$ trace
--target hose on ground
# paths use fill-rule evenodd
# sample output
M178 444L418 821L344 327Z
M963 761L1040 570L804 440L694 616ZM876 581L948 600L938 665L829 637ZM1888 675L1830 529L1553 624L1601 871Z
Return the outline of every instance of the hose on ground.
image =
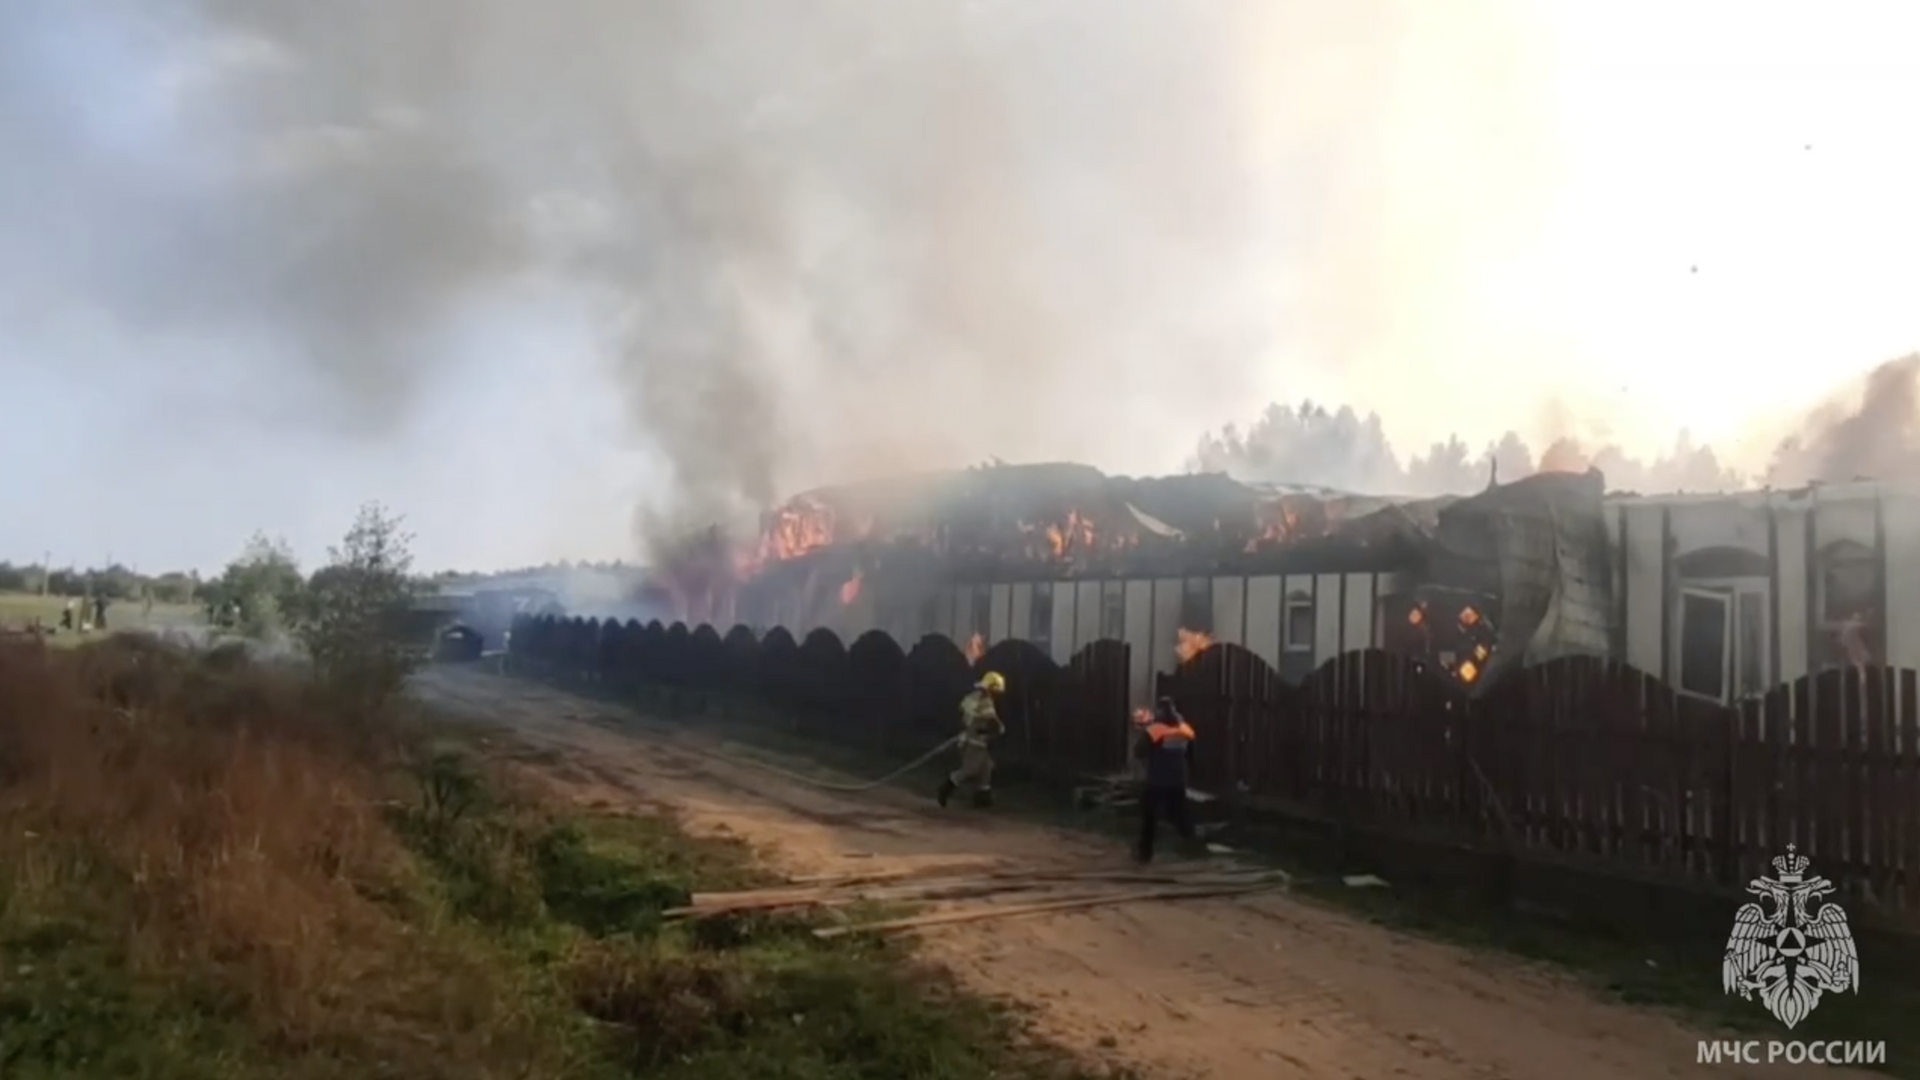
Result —
M842 793L862 793L879 788L921 767L955 746L960 738L956 735L943 741L919 757L880 778L865 782L845 783L824 780L780 767L764 760L728 754L717 750L694 746L679 746L674 749L685 749L726 763L756 768L817 789Z

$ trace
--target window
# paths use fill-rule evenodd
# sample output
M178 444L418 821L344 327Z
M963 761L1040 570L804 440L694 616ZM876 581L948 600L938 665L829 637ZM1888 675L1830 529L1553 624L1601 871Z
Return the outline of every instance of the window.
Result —
M1179 621L1180 628L1210 634L1213 630L1212 587L1211 578L1189 578L1184 580Z
M939 607L937 598L929 597L920 604L918 625L908 639L915 640L924 635L936 632L939 627Z
M1679 687L1685 692L1717 700L1725 700L1731 653L1731 595L1723 592L1692 589L1683 589L1681 597L1679 659Z
M1284 651L1295 653L1312 653L1314 646L1316 617L1313 597L1305 591L1295 591L1287 596L1284 609Z
M1821 554L1820 607L1824 619L1830 622L1842 622L1873 606L1877 599L1878 574L1871 550L1864 545L1848 541L1841 541L1827 546Z
M1124 582L1108 581L1101 584L1101 599L1100 638L1125 641L1125 605Z
M1043 648L1050 645L1053 616L1053 583L1036 583L1033 588L1026 639Z
M1866 665L1882 652L1878 638L1882 592L1880 572L1871 548L1856 542L1842 541L1827 545L1820 554L1817 607L1820 631L1815 651L1815 662L1830 667Z
M1674 659L1680 691L1723 702L1764 694L1770 685L1769 594L1764 580L1740 579L1692 583L1682 588Z

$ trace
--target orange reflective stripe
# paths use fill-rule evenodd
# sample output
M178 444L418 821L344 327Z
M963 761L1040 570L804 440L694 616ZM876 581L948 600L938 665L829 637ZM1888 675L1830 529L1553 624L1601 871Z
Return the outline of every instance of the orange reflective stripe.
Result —
M1171 737L1180 737L1192 741L1196 736L1194 730L1184 721L1174 725L1163 724L1156 722L1148 728L1148 733L1154 742L1161 742Z

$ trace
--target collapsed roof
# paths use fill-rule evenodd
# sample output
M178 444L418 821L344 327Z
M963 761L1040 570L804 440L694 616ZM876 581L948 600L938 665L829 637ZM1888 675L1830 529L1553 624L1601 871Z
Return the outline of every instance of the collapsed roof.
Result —
M1611 549L1603 512L1604 476L1596 470L1581 473L1541 473L1459 501L1441 511L1433 536L1430 580L1435 584L1500 598L1499 637L1493 660L1479 686L1486 689L1517 668L1571 655L1607 655L1614 631Z
M1249 485L1217 473L1148 478L1111 477L1086 464L1056 463L1018 466L998 465L822 488L800 494L765 517L757 555L763 566L839 548L919 549L951 562L970 563L975 572L1003 574L1025 567L1058 575L1123 573L1177 561L1183 570L1248 569L1316 549L1323 558L1366 552L1377 558L1423 545L1450 497L1419 500L1360 495L1327 489Z

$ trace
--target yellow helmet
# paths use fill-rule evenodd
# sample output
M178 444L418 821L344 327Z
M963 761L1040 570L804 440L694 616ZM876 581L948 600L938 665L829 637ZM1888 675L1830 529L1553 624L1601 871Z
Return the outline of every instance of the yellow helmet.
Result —
M976 684L977 688L986 690L992 693L1003 693L1006 688L1006 682L1003 676L996 672L989 671L982 676Z

